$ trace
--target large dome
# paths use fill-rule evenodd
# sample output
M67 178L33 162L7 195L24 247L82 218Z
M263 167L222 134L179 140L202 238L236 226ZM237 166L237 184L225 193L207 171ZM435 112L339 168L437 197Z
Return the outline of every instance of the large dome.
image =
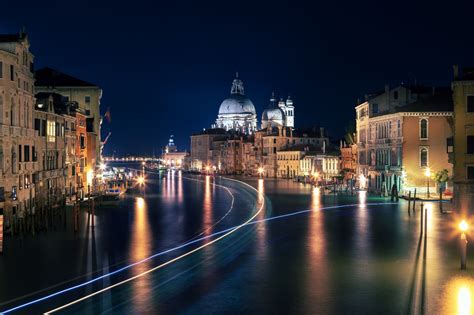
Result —
M219 115L224 114L242 114L247 113L256 114L256 110L251 100L244 95L238 94L233 94L225 99L221 104L219 110Z

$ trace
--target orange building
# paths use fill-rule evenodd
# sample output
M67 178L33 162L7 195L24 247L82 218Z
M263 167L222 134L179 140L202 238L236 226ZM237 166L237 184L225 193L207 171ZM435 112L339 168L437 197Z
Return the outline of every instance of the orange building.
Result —
M83 197L84 189L86 185L87 179L87 136L86 119L86 115L79 110L76 113L76 134L77 138L76 143L76 155L79 167L77 172L78 176L78 181L77 185L80 196Z
M357 147L359 152L357 169L360 186L374 192L385 194L389 194L395 185L399 192L406 193L416 188L418 193L427 193L429 185L432 193L438 191L432 179L432 175L445 169L452 175L452 164L449 160L447 149L447 140L452 137L453 105L452 94L449 88L429 89L425 88L416 90L424 93L417 93L415 97L407 97L411 101L401 104L388 106L384 112L377 111L370 116L365 115L362 122L360 112L369 105L368 101L355 108L358 112L357 131L359 139ZM393 90L387 90L386 93L393 94L400 91L399 87Z

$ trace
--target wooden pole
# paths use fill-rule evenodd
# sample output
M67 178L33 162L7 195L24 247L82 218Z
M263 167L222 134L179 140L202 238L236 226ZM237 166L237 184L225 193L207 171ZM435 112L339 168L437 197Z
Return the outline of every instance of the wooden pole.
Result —
M409 191L408 198L408 211L409 215L410 213L411 207L410 209L411 203L411 191Z
M440 202L439 200L440 208L440 213L443 213L443 207L442 194L442 190L441 186L439 190Z
M417 194L416 187L414 191L413 204L413 212L415 212L416 208L415 210L416 198L416 192Z

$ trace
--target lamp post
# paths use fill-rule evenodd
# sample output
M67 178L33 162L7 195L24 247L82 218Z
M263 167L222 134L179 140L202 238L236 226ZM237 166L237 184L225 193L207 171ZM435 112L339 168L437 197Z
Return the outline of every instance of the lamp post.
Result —
M468 242L466 237L466 233L469 227L467 222L463 219L459 224L459 228L461 232L460 240L461 244L461 270L465 270L466 268L467 245Z
M427 198L430 198L429 185L429 181L431 174L430 168L427 167L425 171L425 175L427 178Z
M210 166L208 164L205 168L207 176L208 175L209 175L210 170Z
M263 167L259 167L258 170L259 177L262 178L262 176L264 172L264 168Z

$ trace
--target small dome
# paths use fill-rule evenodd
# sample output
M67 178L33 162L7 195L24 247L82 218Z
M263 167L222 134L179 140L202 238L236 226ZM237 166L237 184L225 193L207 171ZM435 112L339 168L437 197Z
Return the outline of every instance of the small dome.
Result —
M254 105L251 100L244 95L238 94L233 94L225 99L221 104L219 110L219 114L240 114L247 113L256 114L256 111Z
M284 117L284 112L279 108L271 108L264 110L264 111L262 115L262 122L263 120L270 121L283 121Z

